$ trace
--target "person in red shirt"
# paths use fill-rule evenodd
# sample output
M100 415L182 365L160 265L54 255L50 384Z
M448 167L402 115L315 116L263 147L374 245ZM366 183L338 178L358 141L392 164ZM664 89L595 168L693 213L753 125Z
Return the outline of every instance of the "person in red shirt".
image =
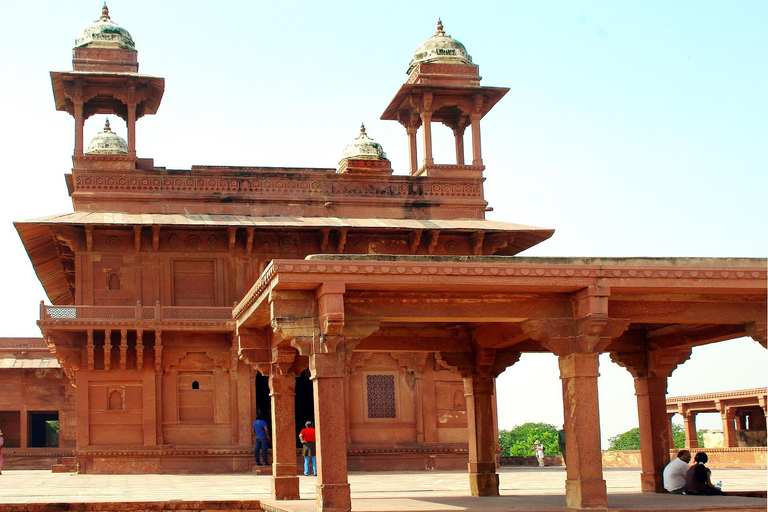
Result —
M310 463L310 458L312 465L312 474L317 475L316 449L315 442L315 430L311 421L307 421L305 424L305 428L300 431L299 438L302 443L302 454L304 458L304 475L309 477Z

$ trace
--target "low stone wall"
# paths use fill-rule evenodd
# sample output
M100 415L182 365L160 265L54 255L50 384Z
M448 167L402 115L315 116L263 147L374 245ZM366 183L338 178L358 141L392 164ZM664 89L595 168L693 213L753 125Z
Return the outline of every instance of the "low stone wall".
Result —
M535 456L502 456L500 459L500 466L524 466L535 467L539 465ZM564 464L561 456L546 456L545 454L544 461L545 466L564 466Z
M72 450L61 450L54 448L31 448L27 449L15 448L3 448L4 469L21 469L25 470L34 469L46 469L50 470L52 465L61 463L62 458L68 456L72 456Z
M768 453L765 447L752 447L748 448L729 448L693 449L692 452L703 451L709 456L708 466L726 468L754 468L765 469L768 465ZM603 467L618 467L641 468L641 459L639 450L625 451L602 451ZM670 459L676 457L678 450L672 450L670 454Z

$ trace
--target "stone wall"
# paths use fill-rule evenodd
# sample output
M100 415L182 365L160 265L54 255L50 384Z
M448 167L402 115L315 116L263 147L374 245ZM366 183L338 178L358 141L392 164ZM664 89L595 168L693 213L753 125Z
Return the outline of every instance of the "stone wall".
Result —
M702 449L709 457L708 466L715 468L767 468L767 452L765 447L752 447L750 448L720 448ZM628 450L626 451L603 451L603 467L620 467L637 468L641 467L640 450ZM670 458L676 457L678 450L670 451ZM692 449L694 453L700 450Z

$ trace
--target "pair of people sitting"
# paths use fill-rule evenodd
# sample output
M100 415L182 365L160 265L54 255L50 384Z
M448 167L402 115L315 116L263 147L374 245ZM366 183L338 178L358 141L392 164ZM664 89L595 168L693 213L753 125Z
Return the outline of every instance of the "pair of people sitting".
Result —
M703 452L696 453L693 465L689 466L691 459L691 453L687 450L681 450L675 459L665 467L663 474L664 487L669 493L676 494L707 495L724 495L723 491L711 482L711 472L705 465L708 461L708 456Z

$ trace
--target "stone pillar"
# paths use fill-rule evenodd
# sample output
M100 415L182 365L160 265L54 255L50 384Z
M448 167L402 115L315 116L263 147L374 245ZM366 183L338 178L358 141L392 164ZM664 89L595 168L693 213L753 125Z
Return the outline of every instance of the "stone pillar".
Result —
M454 138L455 138L456 160L456 164L461 166L465 165L464 152L464 138L465 126L458 126L453 128Z
M469 432L469 472L470 490L472 496L499 496L499 480L495 463L495 446L497 442L494 437L495 427L493 412L493 376L474 376L464 379L465 394L467 407L467 424Z
M734 409L727 406L718 400L715 401L716 405L720 413L723 425L724 447L738 447L738 439L736 434L735 423Z
M672 424L672 419L675 413L671 414L667 413L667 427L669 431L668 438L669 436L669 447L670 451L675 449L674 438L674 432Z
M469 453L468 468L471 496L499 496L499 479L496 470L496 454L495 449L498 444L494 410L494 380L502 371L519 360L520 352L504 352L476 347L473 353L441 353L439 357L449 366L463 377L466 398ZM490 329L479 328L472 333L473 342L476 346L494 339L499 334Z
M277 365L273 364L269 379L271 402L273 459L272 498L279 500L292 500L299 499L299 478L297 474L295 427L295 390L296 378L294 373L278 374L275 370Z
M522 329L558 357L563 392L564 428L567 436L566 453L567 462L566 505L570 508L607 508L606 483L602 476L602 465L597 377L599 364L598 357L613 339L625 331L629 325L629 319L610 319L607 314L607 299L610 290L598 287L593 287L574 293L574 318L550 319L531 319L522 324Z
M346 421L343 397L344 393L345 354L342 347L341 352L311 353L310 358L310 368L313 385L316 427L317 467L317 511L322 512L351 512L350 488L347 477L346 438Z
M697 413L693 411L684 410L683 419L684 417L685 443L685 448L689 450L699 449L696 426L696 417Z
M75 131L75 145L74 154L77 158L83 156L84 152L84 119L82 93L82 83L76 83L73 101L74 107Z
M481 146L480 125L480 114L473 114L471 117L472 139L473 147L473 159L472 166L483 166Z
M678 365L687 360L691 353L691 349L643 352L611 353L612 360L627 368L634 377L639 422L642 470L641 477L641 488L643 493L665 493L663 485L663 469L670 461L671 429L670 419L666 411L667 379Z
M434 162L432 150L431 123L432 112L426 111L421 113L422 126L423 130L423 139L424 161L424 167L434 165Z
M663 481L663 469L669 463L670 429L666 408L667 377L645 377L635 379L635 385L640 431L642 469L641 480L641 488L644 493L659 493L664 492Z
M572 353L559 356L560 377L562 381L564 414L564 429L568 436L566 447L567 460L566 501L569 508L607 507L607 494L605 481L602 476L602 465L600 441L599 408L597 383L598 371L598 353Z
M128 117L127 115L128 155L130 157L136 157L136 102L131 102L127 105L127 109ZM131 91L131 95L135 97L135 84Z
M418 166L417 143L417 136L418 126L409 126L407 129L408 138L409 142L409 152L410 174L414 175L418 172L419 166Z

